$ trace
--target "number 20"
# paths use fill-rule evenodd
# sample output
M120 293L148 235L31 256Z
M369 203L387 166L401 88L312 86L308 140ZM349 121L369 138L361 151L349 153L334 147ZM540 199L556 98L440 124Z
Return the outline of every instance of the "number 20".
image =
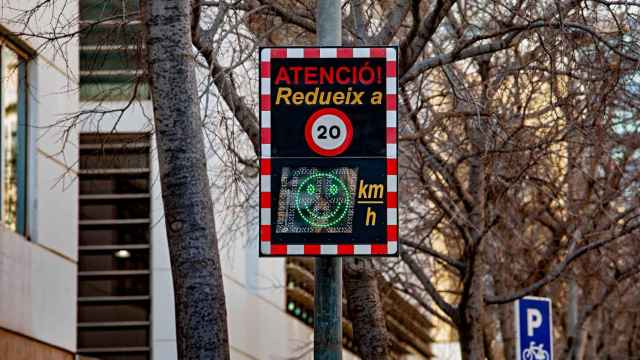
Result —
M338 139L340 136L340 129L337 125L333 125L329 127L328 131L327 131L327 127L325 125L321 125L317 128L319 132L318 137L320 139L327 139L327 132L328 132L329 137L333 139Z

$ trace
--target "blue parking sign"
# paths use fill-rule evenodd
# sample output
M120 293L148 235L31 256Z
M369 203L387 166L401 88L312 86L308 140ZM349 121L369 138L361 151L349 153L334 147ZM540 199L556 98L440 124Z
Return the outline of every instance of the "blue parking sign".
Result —
M515 316L516 342L516 360L553 360L553 337L552 306L551 299L538 297L525 297L515 301Z

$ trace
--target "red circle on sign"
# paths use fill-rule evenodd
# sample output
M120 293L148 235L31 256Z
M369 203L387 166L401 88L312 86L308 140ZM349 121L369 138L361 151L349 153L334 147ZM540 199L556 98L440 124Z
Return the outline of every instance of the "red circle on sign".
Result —
M310 116L305 126L305 138L308 145L313 151L320 155L327 156L336 156L342 153L350 146L353 136L353 127L351 122L347 115L343 112L334 108L324 108L317 111ZM333 118L337 118L342 124L335 125L338 129L343 128L346 133L344 137L340 138L341 143L336 148L328 148L321 146L319 137L314 136L313 131L317 122L324 121L325 123L328 119L333 120ZM324 133L318 134L325 137L333 135L331 134L334 133L325 126Z

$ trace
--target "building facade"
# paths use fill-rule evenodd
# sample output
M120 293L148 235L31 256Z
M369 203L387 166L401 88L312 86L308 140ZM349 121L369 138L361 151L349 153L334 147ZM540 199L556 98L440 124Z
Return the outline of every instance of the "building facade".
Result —
M0 95L2 106L0 113L1 129L1 205L2 223L0 227L0 359L38 359L72 360L76 352L76 283L78 253L77 249L78 185L76 181L78 152L73 144L77 143L78 135L76 131L65 132L57 124L62 114L78 112L79 98L68 94L78 87L77 71L78 63L77 40L71 39L66 45L65 57L58 56L56 48L44 46L44 40L15 35L26 30L17 20L22 10L34 6L35 0L3 2L0 18L0 66L1 70ZM49 24L34 21L31 26L32 31L47 31ZM73 10L59 7L51 11L59 11L65 16L72 16ZM66 137L69 146L62 147L59 140Z

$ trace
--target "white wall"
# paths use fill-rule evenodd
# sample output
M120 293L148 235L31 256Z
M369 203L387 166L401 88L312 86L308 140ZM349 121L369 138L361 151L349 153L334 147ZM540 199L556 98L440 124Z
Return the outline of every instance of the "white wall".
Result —
M8 231L0 231L0 295L0 328L8 329L49 344L74 352L76 348L76 265L45 248L26 241L20 236Z
M7 329L72 352L76 351L76 328L77 232L78 208L76 171L77 167L77 132L71 131L70 136L61 141L65 123L60 123L67 115L78 111L77 82L73 74L78 70L78 45L76 40L69 41L61 48L44 46L42 41L21 36L21 40L30 48L38 50L36 57L28 63L28 95L27 114L29 126L28 169L28 228L29 240L6 229L0 229L0 327ZM22 24L16 22L17 9L30 8L37 0L4 0L0 6L0 25L11 30L24 30ZM44 15L53 13L61 15L61 19L70 18L77 10L77 4L69 1L64 9L59 1L53 6L33 16L29 28L35 32L45 29L51 18Z
M70 120L65 120L70 114L78 111L79 103L75 83L69 84L69 79L56 69L51 67L39 58L29 67L37 78L31 81L34 96L30 97L28 112L31 119L38 122L36 126L29 127L29 135L34 147L31 154L38 159L29 169L28 176L35 181L31 193L37 196L31 196L31 209L36 209L30 222L30 233L34 242L53 250L76 262L78 254L78 183L77 178L78 162L78 129L71 129L66 136L64 132L70 125Z

